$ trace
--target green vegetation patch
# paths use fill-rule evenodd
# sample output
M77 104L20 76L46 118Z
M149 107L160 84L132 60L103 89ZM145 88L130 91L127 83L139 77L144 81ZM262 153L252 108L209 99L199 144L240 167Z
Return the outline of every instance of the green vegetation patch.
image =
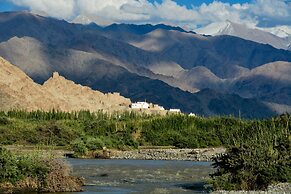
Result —
M233 134L232 140L228 147L227 152L224 154L215 158L214 166L217 170L212 176L211 184L212 184L215 190L265 190L269 185L281 182L291 182L291 151L290 147L291 143L290 126L291 119L290 115L284 115L270 120L262 121L256 121L252 125L242 129Z
M19 181L29 177L31 178L35 178L40 182L44 182L45 178L49 172L49 167L46 162L42 158L37 155L24 155L18 156L9 151L5 149L0 147L0 183L6 183L6 182L15 184Z
M36 153L32 154L18 155L12 152L0 147L0 193L4 193L43 192L60 192L81 191L81 187L84 183L82 179L70 176L70 169L67 164L60 160L50 158L46 158Z
M290 132L290 124L291 116L287 114L269 119L261 120L245 120L232 117L216 117L210 118L196 117L180 114L162 116L158 115L144 115L131 112L107 114L100 112L92 113L85 111L71 113L55 112L57 111L45 112L37 111L33 112L18 111L0 112L0 143L7 145L16 144L27 145L64 146L75 151L75 156L79 157L104 148L104 147L124 150L129 149L136 149L140 146L152 147L157 146L173 146L181 148L227 147L227 153L214 159L214 166L218 171L213 174L211 183L214 189L235 190L253 190L266 189L268 185L278 182L290 182L290 163L291 159L290 146L291 137ZM11 165L11 181L18 180L21 176Z

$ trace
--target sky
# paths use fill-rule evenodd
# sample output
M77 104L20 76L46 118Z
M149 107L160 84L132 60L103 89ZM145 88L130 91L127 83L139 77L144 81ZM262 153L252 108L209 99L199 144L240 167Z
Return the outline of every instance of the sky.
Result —
M198 27L204 26L214 22L222 22L228 20L238 23L245 24L251 27L255 26L260 27L271 27L284 25L291 26L291 0L0 0L0 11L28 10L40 14L70 21L83 23L94 22L101 25L107 25L113 23L134 23L138 24L145 23L150 23L154 24L161 23L183 27L189 29L195 29Z

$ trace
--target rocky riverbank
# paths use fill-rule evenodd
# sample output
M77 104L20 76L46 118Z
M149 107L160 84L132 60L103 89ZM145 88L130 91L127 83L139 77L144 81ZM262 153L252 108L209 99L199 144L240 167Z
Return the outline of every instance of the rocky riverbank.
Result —
M225 148L205 148L203 149L143 149L127 151L108 151L109 153L110 159L126 159L147 160L178 160L199 161L211 161L213 157L223 153L225 153Z
M270 185L266 191L217 191L211 193L213 194L290 194L291 192L291 184L289 183L280 183L276 185Z

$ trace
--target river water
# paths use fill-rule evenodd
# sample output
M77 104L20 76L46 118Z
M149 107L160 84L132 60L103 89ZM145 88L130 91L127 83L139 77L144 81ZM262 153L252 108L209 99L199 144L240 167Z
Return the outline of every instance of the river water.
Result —
M163 161L141 160L103 160L81 159L68 159L67 161L71 164L73 171L73 175L82 176L86 179L86 185L82 194L114 194L137 193L168 193L178 194L181 193L206 193L204 186L205 180L213 170L211 167L211 163L207 162L177 161Z

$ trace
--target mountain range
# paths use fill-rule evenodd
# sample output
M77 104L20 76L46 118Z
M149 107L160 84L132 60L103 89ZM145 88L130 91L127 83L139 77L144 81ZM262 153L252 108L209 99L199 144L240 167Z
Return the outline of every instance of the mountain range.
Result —
M290 80L287 75L290 71L291 51L278 49L271 46L229 35L213 36L206 36L186 31L181 28L162 25L135 25L119 24L103 27L94 24L86 25L74 24L61 20L41 16L27 12L2 12L0 16L0 55L18 67L39 84L43 84L55 71L72 81L102 92L117 92L133 101L142 101L146 100L163 106L167 108L179 108L186 112L192 112L202 115L239 115L249 118L267 117L272 115L290 110Z
M268 44L276 48L290 50L291 48L291 33L290 29L286 27L284 28L274 28L270 29L262 28L251 28L246 26L246 25L235 23L231 21L227 20L228 21L222 22L212 23L207 26L197 29L195 31L200 34L210 35L214 36L225 35L229 35L238 37L260 43L264 44Z

